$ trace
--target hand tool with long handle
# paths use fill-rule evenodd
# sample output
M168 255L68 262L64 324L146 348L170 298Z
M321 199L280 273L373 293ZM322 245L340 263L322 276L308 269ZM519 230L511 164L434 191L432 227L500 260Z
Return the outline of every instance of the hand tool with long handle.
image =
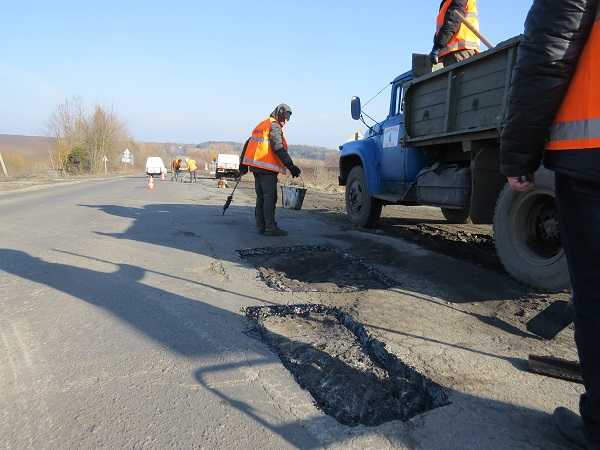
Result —
M495 47L486 37L469 22L468 21L464 14L463 14L459 11L455 12L461 20L463 24L479 38L488 48L489 49L491 49Z
M236 183L234 188L232 192L227 198L226 202L223 208L223 212L222 215L225 215L226 210L228 209L231 204L232 203L234 194L238 186L241 181L241 178L239 178Z

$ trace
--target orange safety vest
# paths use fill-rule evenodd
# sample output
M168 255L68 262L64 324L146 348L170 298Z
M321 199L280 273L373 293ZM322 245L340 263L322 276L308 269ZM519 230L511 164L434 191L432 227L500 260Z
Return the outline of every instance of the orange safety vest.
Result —
M270 132L271 124L278 121L271 117L259 123L253 131L241 164L280 173L287 174L287 170L273 149L270 142ZM288 145L285 136L283 140L284 147L287 151Z
M457 51L468 50L473 50L480 51L480 40L471 30L461 23L459 30L452 38L444 48L440 50L439 56L441 57ZM477 5L476 0L468 0L465 13L466 20L479 31L479 23ZM445 18L447 11L451 5L453 0L445 0L440 9L437 19L437 26L436 33L440 31L445 22Z
M550 137L545 150L552 151L585 150L600 149L600 64L597 56L600 49L600 4L596 13L595 23L581 56L576 70L570 84L565 98L550 130Z

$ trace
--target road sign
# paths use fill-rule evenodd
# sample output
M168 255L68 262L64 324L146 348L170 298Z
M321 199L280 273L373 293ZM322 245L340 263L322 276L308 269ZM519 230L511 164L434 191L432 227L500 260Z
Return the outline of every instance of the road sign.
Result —
M121 155L121 162L124 164L134 165L134 157L131 151L127 148L126 148Z

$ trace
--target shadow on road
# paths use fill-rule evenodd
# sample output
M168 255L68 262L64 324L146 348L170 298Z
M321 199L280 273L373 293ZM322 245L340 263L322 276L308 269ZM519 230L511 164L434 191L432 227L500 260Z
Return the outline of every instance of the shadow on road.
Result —
M254 247L285 246L291 243L289 238L269 238L258 235L254 228L254 207L232 205L224 217L221 205L165 204L151 204L141 207L126 207L118 205L80 205L85 207L97 209L109 215L134 220L123 233L107 233L96 231L101 235L119 239L137 241L204 255L241 265L235 246L227 248L227 239L221 239L226 244L216 245L217 237L226 234L234 236L241 247ZM433 252L401 252L392 246L378 240L341 233L332 224L322 230L336 232L324 236L350 244L349 254L357 256L369 264L388 267L414 282L402 289L403 293L419 298L438 297L456 304L493 301L514 301L523 298L524 288L503 274L477 267L466 261L454 260ZM313 219L317 216L309 212L278 210L279 217L289 226L292 237L303 236L303 218ZM533 336L498 318L472 314L486 324L519 337ZM284 269L281 273L291 279L298 279L298 270L289 264L288 274ZM326 271L320 274L320 280L327 280ZM332 268L330 281L334 281L335 272ZM282 267L272 267L276 271Z
M188 278L184 278L179 276L153 270L145 269L146 273L151 273L176 280L181 281L203 287L223 293L255 301L275 305L277 304L264 299L252 296L206 283L201 282L196 280L192 280ZM88 256L81 254L57 249L53 249L55 252L78 257L108 264L119 265L116 262L93 257Z
M118 319L131 326L148 338L179 355L198 358L248 350L243 343L245 324L242 316L212 305L144 284L142 280L146 272L143 268L126 264L116 264L117 270L109 273L58 263L52 263L17 250L0 249L0 270L27 280L44 285L108 312ZM195 376L199 384L232 407L244 413L263 427L280 436L295 447L309 449L320 448L321 444L314 438L308 438L305 430L323 426L323 416L277 424L257 413L251 403L242 401L212 385L205 378L205 374L234 369L243 366L258 366L274 360L267 347L261 347L257 350L264 355L263 359L196 370ZM453 402L467 402L468 407L477 409L480 415L488 413L503 421L502 425L510 428L510 434L520 441L535 441L547 449L562 447L553 444L559 438L551 431L549 415L527 408L523 408L497 401L454 393ZM441 436L451 435L473 444L473 448L478 447L474 439L493 442L495 438L489 435L484 423L473 422L473 415L462 417L449 417L445 415L439 428ZM414 442L413 437L398 435L398 444L408 445ZM369 430L361 429L353 435L370 434ZM488 422L489 418L480 416L480 421ZM352 435L333 439L351 439ZM456 448L451 445L435 448ZM74 324L61 324L68 327Z
M142 334L181 355L198 357L221 352L227 348L232 328L241 330L241 316L223 309L145 284L141 282L146 272L143 268L127 264L116 264L118 271L108 273L64 264L47 262L16 250L0 249L0 270L49 287L109 312L117 318L138 330ZM210 333L207 331L210 322Z
M225 216L221 215L222 205L160 204L150 204L140 208L111 205L80 205L100 210L111 215L135 220L124 233L105 233L98 231L100 235L142 242L199 253L236 263L240 262L233 248L228 251L218 251L211 242L226 232L240 237L244 248L289 245L291 240L284 238L265 238L257 234L254 228L254 207L232 205ZM423 280L410 288L417 293L435 296L443 291L445 299L454 303L463 303L521 299L525 292L524 288L503 274L477 267L468 262L449 259L445 256L430 252L420 254L400 252L390 245L365 237L350 236L335 229L324 237L345 241L351 245L350 254L360 257L370 264L390 266L408 276ZM279 217L286 221L285 225L293 227L290 231L292 236L303 236L302 219L316 217L310 212L297 212L279 211ZM195 246L187 236L181 236L182 232L192 233L197 238ZM329 230L323 228L324 234Z
M433 450L520 448L525 449L543 448L547 450L565 450L570 448L557 431L550 415L537 410L508 403L457 392L449 392L453 405L443 407L440 413L435 410L410 420L405 427L401 425L379 431L363 427L353 430L351 435L346 433L340 437L344 430L331 419L321 415L282 424L262 415L249 402L239 400L235 394L228 393L225 387L212 385L209 379L212 374L248 367L260 371L260 366L271 364L270 355L266 354L263 358L251 360L242 363L226 364L196 370L195 377L199 384L218 398L250 417L266 429L279 435L296 448L311 450L350 441L356 436L383 435L388 443L399 448L425 448ZM322 442L307 442L298 431L299 427L320 435Z

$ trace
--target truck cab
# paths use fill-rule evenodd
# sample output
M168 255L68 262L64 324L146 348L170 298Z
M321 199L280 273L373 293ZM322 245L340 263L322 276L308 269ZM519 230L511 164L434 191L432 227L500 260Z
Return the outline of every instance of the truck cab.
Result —
M560 240L552 173L542 168L535 175L536 190L519 195L509 189L499 167L500 137L519 40L518 36L465 61L437 71L416 69L413 56L413 69L392 80L388 115L382 122L369 126L364 120L359 97L354 97L351 102L351 115L356 120L363 120L368 130L363 138L341 144L339 156L339 184L346 187L346 209L349 220L358 227L376 227L384 205L438 206L449 223L493 224L497 254L508 273L525 284L551 291L565 289L570 283L566 262Z
M359 226L372 227L379 218L383 204L404 204L417 205L415 185L418 173L429 164L427 155L422 151L404 144L405 130L403 107L403 86L413 78L412 72L407 72L394 80L391 84L391 93L388 117L382 122L370 127L362 140L351 141L340 146L340 185L347 187L347 211L350 221ZM355 96L353 100L354 118L360 114L360 101Z

